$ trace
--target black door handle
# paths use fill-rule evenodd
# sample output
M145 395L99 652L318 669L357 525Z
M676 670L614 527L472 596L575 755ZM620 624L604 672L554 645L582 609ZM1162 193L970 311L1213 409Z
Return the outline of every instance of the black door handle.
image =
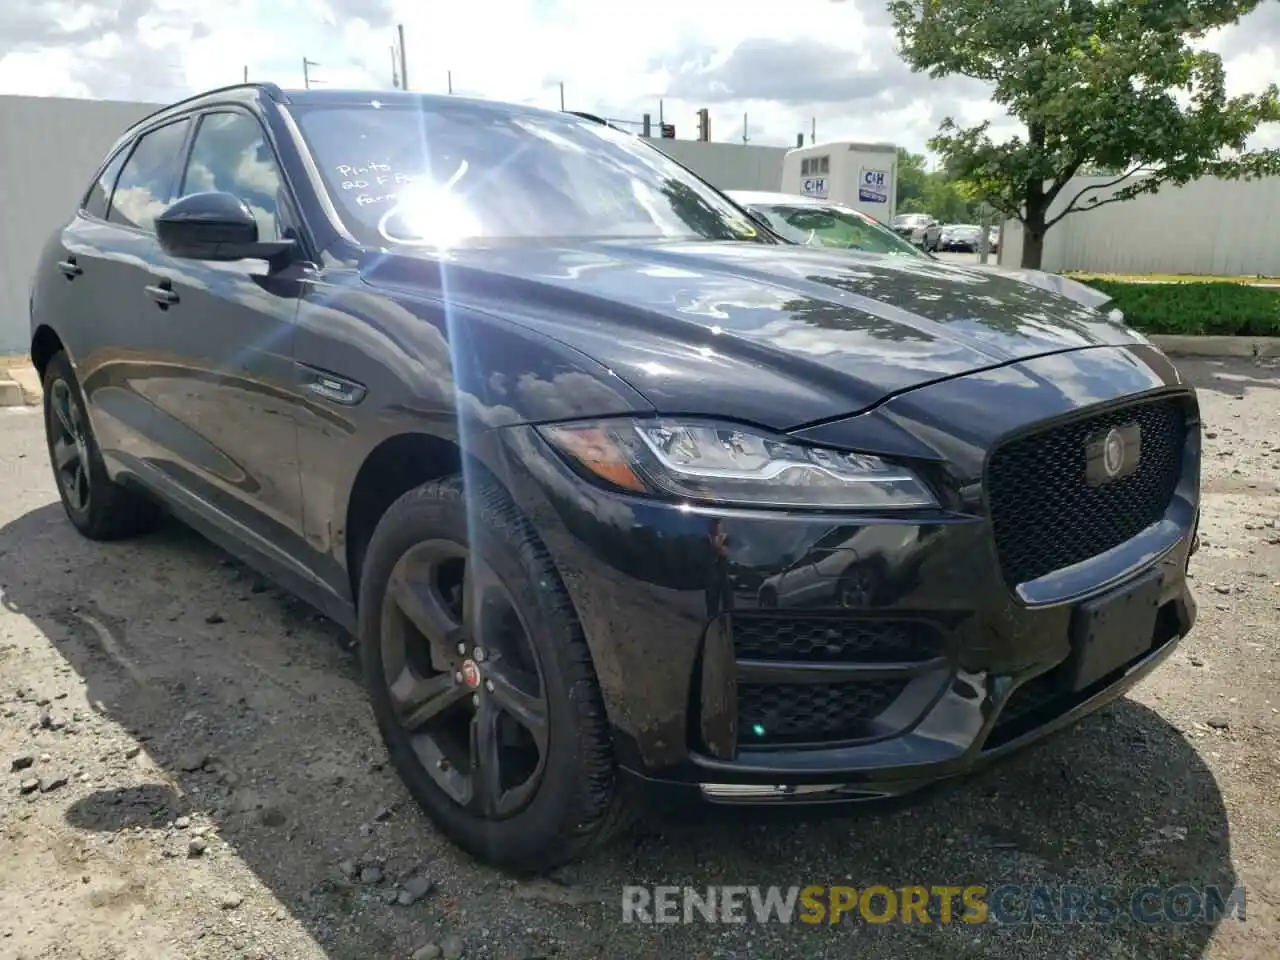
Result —
M144 288L148 296L155 301L163 309L170 305L178 303L180 298L176 292L170 287L160 284L155 285L149 285Z
M73 279L83 273L83 268L77 265L74 257L69 257L66 259L58 262L57 266L69 280Z

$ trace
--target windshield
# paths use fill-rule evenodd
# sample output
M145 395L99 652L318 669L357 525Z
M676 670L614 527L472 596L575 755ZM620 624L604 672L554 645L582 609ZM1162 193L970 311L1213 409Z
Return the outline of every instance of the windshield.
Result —
M360 242L376 246L403 244L434 247L548 239L673 238L774 242L756 230L737 208L654 148L625 133L566 114L519 110L461 99L424 106L369 104L297 106L291 109L344 223Z
M929 259L926 255L890 230L852 210L836 206L788 205L757 205L752 208L765 217L776 232L791 242L857 250L873 253Z

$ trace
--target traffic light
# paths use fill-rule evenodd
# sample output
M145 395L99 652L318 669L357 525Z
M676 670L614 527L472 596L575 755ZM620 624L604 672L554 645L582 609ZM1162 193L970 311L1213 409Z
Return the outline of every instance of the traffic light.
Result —
M701 141L709 141L709 113L707 108L700 108L697 113L699 126L699 132L698 139Z
M675 139L676 135L674 124L663 123L661 126L661 138L668 139Z

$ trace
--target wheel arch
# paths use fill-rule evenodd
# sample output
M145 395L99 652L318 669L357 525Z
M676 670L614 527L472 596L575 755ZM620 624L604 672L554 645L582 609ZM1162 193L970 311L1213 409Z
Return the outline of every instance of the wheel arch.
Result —
M377 524L390 506L403 494L416 487L460 472L463 467L464 454L456 443L441 436L419 432L405 432L385 438L368 453L356 473L341 514L344 519L345 563L353 605L358 602L361 571L365 553Z
M49 325L42 323L33 331L30 348L30 357L33 364L42 381L50 361L54 355L60 351L66 351L66 347L58 333Z

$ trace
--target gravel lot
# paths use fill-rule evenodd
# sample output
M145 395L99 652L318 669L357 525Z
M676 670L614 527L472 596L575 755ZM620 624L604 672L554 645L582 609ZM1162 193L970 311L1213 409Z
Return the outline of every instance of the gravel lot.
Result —
M57 506L36 411L0 412L0 958L343 958L476 957L513 958L962 958L1274 958L1280 938L1280 496L1280 369L1243 362L1186 362L1183 370L1200 388L1207 432L1204 547L1193 563L1202 620L1174 657L1126 700L988 773L902 809L825 822L645 828L595 859L541 881L521 882L471 864L433 834L387 768L341 632L176 524L134 544L94 545L77 537ZM644 927L619 922L622 884L1008 884L1241 884L1247 889L1247 918L1210 925L870 926L860 921L833 928L768 925Z

